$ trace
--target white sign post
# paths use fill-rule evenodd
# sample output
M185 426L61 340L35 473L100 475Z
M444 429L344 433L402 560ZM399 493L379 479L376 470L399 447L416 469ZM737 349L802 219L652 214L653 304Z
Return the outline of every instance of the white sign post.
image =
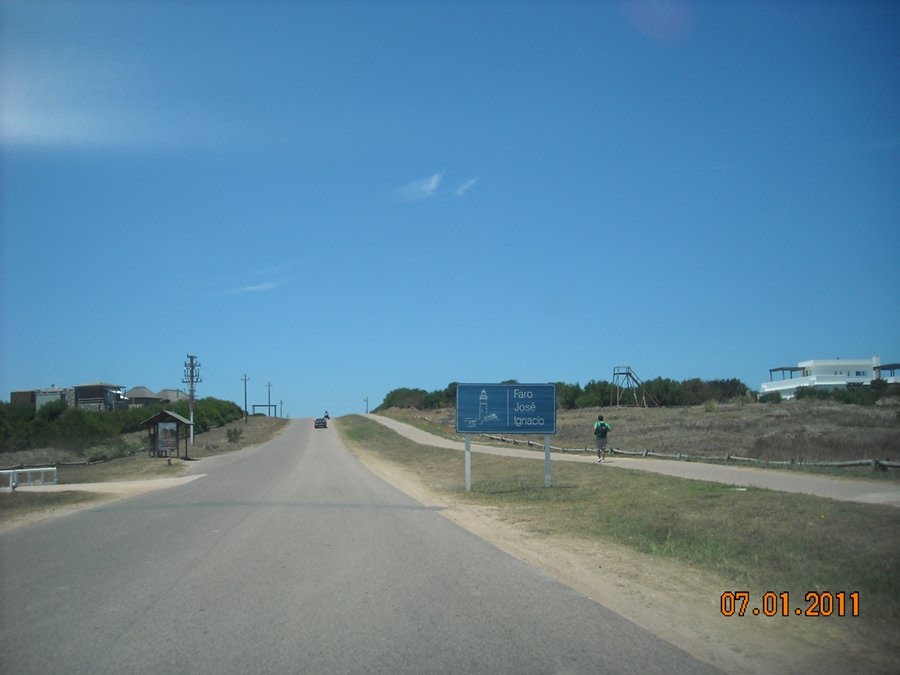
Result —
M465 434L465 486L467 491L471 492L471 434Z
M551 487L551 464L550 441L550 436L545 434L544 439L545 470L545 487Z

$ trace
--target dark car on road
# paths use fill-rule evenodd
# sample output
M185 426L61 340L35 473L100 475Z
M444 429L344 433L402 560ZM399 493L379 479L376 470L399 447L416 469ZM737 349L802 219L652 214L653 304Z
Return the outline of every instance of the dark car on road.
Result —
M318 429L321 428L327 428L327 420L324 418L316 418L314 422L314 428Z

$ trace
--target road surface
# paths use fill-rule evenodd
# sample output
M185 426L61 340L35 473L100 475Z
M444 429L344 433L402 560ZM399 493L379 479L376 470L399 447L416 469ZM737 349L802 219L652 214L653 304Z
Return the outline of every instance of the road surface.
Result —
M478 538L377 478L344 449L332 429L313 430L312 420L296 420L275 440L255 448L200 461L192 471L203 476L185 484L125 499L0 534L0 672L181 672L204 673L269 672L533 672L700 673L717 671L593 601Z

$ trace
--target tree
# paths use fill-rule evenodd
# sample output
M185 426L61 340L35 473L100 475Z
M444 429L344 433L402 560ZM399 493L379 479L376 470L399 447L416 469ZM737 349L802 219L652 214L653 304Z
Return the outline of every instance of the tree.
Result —
M383 403L374 410L376 411L393 407L423 409L427 394L426 390L419 389L404 388L394 389L386 395Z
M577 383L573 385L562 382L556 382L557 407L570 410L577 407L578 398L583 392L581 386Z

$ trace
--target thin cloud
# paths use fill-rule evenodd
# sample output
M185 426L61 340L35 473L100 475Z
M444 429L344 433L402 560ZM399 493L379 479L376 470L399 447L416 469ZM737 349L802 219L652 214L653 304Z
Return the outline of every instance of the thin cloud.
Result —
M403 186L394 192L394 196L396 200L402 202L415 201L429 198L435 196L443 178L443 173L436 173L426 178L412 181Z
M462 197L478 182L478 178L473 178L466 181L459 186L456 191L456 194L458 197Z
M132 104L128 96L119 92L114 85L120 79L106 67L93 69L86 64L69 64L64 68L20 60L4 66L2 74L2 96L0 122L0 141L5 145L28 146L81 147L151 145L164 140L156 121Z
M284 284L284 281L274 281L240 287L234 292L241 293L256 293L270 291L278 288Z
M20 60L4 64L0 72L0 144L7 146L61 148L131 148L156 150L213 147L220 147L241 142L245 137L239 127L225 117L191 114L191 101L183 102L181 111L147 96L130 83L140 78L130 77L119 68L87 62L68 64L65 69L36 60Z
M691 33L693 25L693 13L690 4L685 0L621 0L620 6L625 17L639 32L654 40L662 42L677 42L687 37Z

